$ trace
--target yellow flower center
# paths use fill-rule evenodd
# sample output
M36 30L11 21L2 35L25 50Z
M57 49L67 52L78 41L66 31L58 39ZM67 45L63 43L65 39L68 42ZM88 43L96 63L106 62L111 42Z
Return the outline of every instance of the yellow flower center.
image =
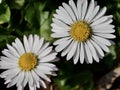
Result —
M90 37L91 33L91 28L90 27L86 22L82 21L78 21L74 23L71 27L70 34L73 39L79 42L85 41Z
M19 59L19 66L22 70L27 71L28 71L34 68L37 64L37 60L36 56L32 53L25 53L22 55L21 56Z

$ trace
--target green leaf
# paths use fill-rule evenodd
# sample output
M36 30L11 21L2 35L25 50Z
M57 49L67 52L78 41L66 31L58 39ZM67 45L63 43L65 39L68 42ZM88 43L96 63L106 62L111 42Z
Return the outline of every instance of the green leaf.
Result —
M34 18L34 12L35 14L34 8L32 4L29 4L25 9L25 20L30 24L32 24L34 19L33 16Z
M17 10L21 9L24 5L25 4L25 0L10 0L12 1L8 1L11 8L13 9L17 9Z
M41 1L40 3L38 2L34 3L35 5L39 10L39 11L43 11L46 5L47 1L48 0L44 0L44 2Z
M0 24L6 23L10 21L10 18L11 14L9 6L5 5L1 5L0 8Z
M60 80L58 79L57 79L54 81L59 88L61 90L76 90L74 88L68 85L65 85L66 81L65 79Z
M25 2L25 0L15 0L15 3L19 5L19 6L23 6Z
M88 82L92 79L92 73L89 71L82 71L79 73L74 73L76 74L72 75L70 79L67 79L69 80L65 83L68 84L71 86L82 85ZM74 82L74 83L73 84L73 82Z
M45 11L46 12L42 12L41 15L41 19L40 26L41 24L40 31L40 35L45 38L46 41L48 41L52 42L53 40L54 39L50 36L51 34L51 29L50 25L51 21L51 16L49 16L49 12Z
M83 86L82 90L93 90L93 88L94 84L92 80L91 81L87 83L84 85Z
M5 41L7 42L5 43L8 43L12 41L14 38L15 40L15 37L11 35L0 35L0 42Z

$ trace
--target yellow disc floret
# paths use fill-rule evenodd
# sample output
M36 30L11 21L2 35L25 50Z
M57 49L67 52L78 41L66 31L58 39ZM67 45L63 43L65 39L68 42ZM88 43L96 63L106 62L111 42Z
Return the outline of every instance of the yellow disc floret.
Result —
M86 22L82 21L78 21L74 23L73 23L71 27L70 34L73 39L79 42L81 42L85 41L90 37L91 33L91 28L90 27Z
M19 59L19 66L22 70L27 71L28 71L34 68L37 64L37 60L36 56L32 53L25 53L22 55L21 56Z

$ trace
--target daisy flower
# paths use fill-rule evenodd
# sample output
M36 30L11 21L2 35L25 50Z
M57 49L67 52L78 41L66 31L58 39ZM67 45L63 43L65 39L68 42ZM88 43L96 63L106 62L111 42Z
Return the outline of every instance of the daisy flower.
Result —
M56 66L50 62L53 62L57 60L56 57L57 53L52 50L52 46L49 46L49 43L45 43L43 38L41 38L37 35L29 35L28 39L25 35L23 38L23 45L22 42L17 38L16 37L15 42L12 43L12 45L7 44L7 48L9 49L4 49L2 52L4 56L1 56L0 60L0 69L5 69L7 70L0 74L1 79L2 78L5 78L5 84L8 84L7 87L8 88L16 84L17 90L23 90L26 85L28 84L30 90L36 90L36 88L40 88L41 85L43 88L47 88L46 87L45 81L49 82L51 81L48 75L56 76L56 74L57 73L53 72L58 70Z
M56 10L56 14L53 15L53 23L51 24L52 28L52 32L51 37L56 38L58 39L53 44L56 45L55 51L56 50L57 52L61 52L61 56L65 56L66 54L66 59L69 60L72 58L75 65L79 60L81 62L79 63L84 63L84 61L88 63L93 63L93 59L94 60L99 63L99 59L103 57L104 56L104 52L109 52L109 50L108 46L109 46L112 44L110 40L111 39L115 38L115 35L111 34L115 32L114 27L115 26L111 24L113 20L112 19L113 16L111 15L105 15L106 9L107 11L106 7L102 7L104 8L100 9L100 6L93 0L90 1L90 3L88 3L88 0L77 0L76 5L75 2L73 0L69 0L69 4L63 3L62 2L62 6L58 6L60 7Z

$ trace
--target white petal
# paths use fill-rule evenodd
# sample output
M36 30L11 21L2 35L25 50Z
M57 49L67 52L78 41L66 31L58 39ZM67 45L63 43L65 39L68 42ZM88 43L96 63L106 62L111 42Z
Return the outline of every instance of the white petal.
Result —
M85 52L84 47L82 42L81 41L80 48L80 63L83 64L85 56Z
M86 53L85 54L85 60L86 64L91 64L88 59Z
M62 6L59 6L59 10L56 10L57 13L59 13L55 16L53 16L59 19L65 23L71 25L73 22L71 17L67 12Z
M2 49L2 54L6 56L7 57L9 57L9 55L7 55L8 53L12 56L14 56L10 54L8 49L4 49L3 51Z
M9 75L9 73L10 75L12 71L13 70L9 69L5 71L0 74L0 77L3 78Z
M62 38L55 41L53 44L56 45L68 40L69 39L71 38L69 37L65 37L67 38Z
M47 55L51 52L53 47L51 47L53 46L49 47L39 54L41 55L37 56L41 58Z
M29 85L30 90L36 90L35 87L36 86L31 86Z
M88 62L92 64L93 63L93 59L92 58L91 52L87 44L85 43L84 42L85 47L86 57L87 55Z
M12 46L15 48L19 55L23 54L22 53L19 47L13 42L12 41Z
M8 84L7 88L8 86L8 88L13 85L16 84L17 84L17 82L21 74L19 73L17 76L12 79L12 83ZM12 85L11 86L11 84L12 84Z
M67 12L71 17L73 21L76 21L76 19L75 15L70 6L65 3L62 3L63 6Z
M109 25L110 23L112 23L113 20L112 19L113 16L112 15L109 15L109 16L103 16L99 19L92 23L91 26L102 25L103 23L104 25ZM97 22L97 24L92 24ZM99 20L100 20L100 23L99 23ZM106 18L104 19L104 18ZM105 19L107 19L105 20ZM103 22L101 23L101 22Z
M52 68L46 65L46 63L39 63L39 66L36 67L40 70L38 71L40 71L45 74L44 70L45 71L49 71L49 72L53 71L54 68L52 66Z
M15 39L15 46L14 43L13 44L15 47L16 45L16 50L17 48L21 56L24 52L25 54L25 50L21 41L17 38Z
M95 39L97 40L95 41L98 41L106 45L111 46L111 42L108 40L104 38L92 35L94 36L91 36Z
M99 62L99 59L95 49L89 40L86 42L90 50L93 57L95 61Z
M39 76L35 73L36 72L32 70L31 73L34 80L34 82L38 89L39 87L40 89L39 80Z
M30 51L32 51L33 43L33 35L29 35L28 40L29 45L30 49Z
M94 29L112 29L116 26L109 24L105 24L104 23L97 25L91 27Z
M17 38L15 39L15 43L21 52L21 54L25 53L25 50L21 41Z
M95 35L105 38L112 39L116 38L116 36L112 34L100 33L94 33Z
M79 18L80 19L82 18L82 14L81 16L82 12L82 4L84 0L77 0L77 6Z
M51 63L40 63L40 65L51 67L51 68L57 66Z
M0 61L0 69L12 69L18 67L18 65L17 64L13 62L14 63L10 63L5 61Z
M23 83L24 88L25 87L28 81L29 76L27 71L26 73L25 71L25 77Z
M36 55L40 55L38 53L41 49L44 43L44 38L41 38L39 41L37 48L37 49Z
M84 20L86 12L87 12L88 1L86 0L83 1L82 12L82 20Z
M55 24L57 23L52 23L51 26L53 28L64 29L68 29L69 31L70 27L63 27L59 25Z
M18 90L23 90L23 87L22 86L18 86L17 89Z
M95 21L91 24L91 26L98 25L101 23L102 23L108 20L109 17L105 16L104 16L100 18Z
M26 36L24 35L23 39L24 45L26 52L30 52L30 49L28 41Z
M44 81L40 78L38 79L40 84L39 85L40 85L45 88L46 88L46 85ZM34 86L32 86L31 86L29 83L29 87L32 87ZM37 85L33 85L35 86ZM36 70L35 71L36 73ZM38 86L38 87L39 87L40 86Z
M37 55L41 55L39 54L44 51L49 45L49 42L44 44L43 45L38 52Z
M36 68L35 70L38 75L43 79L49 82L51 82L51 81L44 73L39 70L39 68Z
M105 14L105 13L107 9L106 7L103 7L99 12L94 18L92 21L95 21Z
M75 42L74 43L71 49L67 55L67 60L70 60L72 58L76 51L77 45L79 43Z
M74 13L75 13L76 19L79 19L78 12L77 8L73 0L70 0L69 3L69 4L71 7Z
M7 88L11 87L17 83L13 83L13 81L9 82L9 84L7 86ZM6 81L5 83L7 83Z
M94 6L94 0L91 0L90 4L89 5L88 10L85 17L86 22L92 13L94 9L95 4Z
M65 49L62 51L61 56L65 56L70 50L72 47L74 43L74 41L72 41L70 45Z
M51 37L55 38L66 37L71 35L67 32L58 32L60 33L55 33L51 34Z
M20 74L20 76L17 82L17 86L23 86L24 75L24 71L23 70Z
M33 51L36 55L39 50L38 46L39 48L39 36L38 35L34 35L34 41L32 49L32 53Z
M8 49L10 50L13 55L19 58L20 57L19 53L14 49L16 48L14 48L8 44L7 45Z
M16 77L18 74L19 72L20 74L20 69L19 68L16 68L12 69L10 73L9 74L8 76L7 74L6 80L11 80ZM2 74L1 73L1 75L2 75ZM11 81L11 82L12 82L13 81Z
M39 81L39 78L37 74L33 69L31 72L31 73L33 77L36 81Z
M16 64L18 62L16 58L12 58L1 56L0 60L2 60L12 64Z
M69 26L63 22L57 19L58 18L53 18L52 20L54 21L52 22L61 27L68 28L69 28Z
M15 61L19 59L18 58L14 56L6 49L5 48L2 52L5 56L12 59L11 61Z
M40 84L43 88L47 88L46 84L45 83L41 78L40 80Z
M58 46L56 46L55 50L58 52L62 51L64 49L71 43L72 39L69 40L61 42Z
M88 23L92 22L92 20L96 15L98 12L100 7L98 6L96 6L94 10L90 16L87 21Z
M58 28L54 27L53 26L52 31L57 33L62 32L66 32L71 30L63 28Z
M56 18L69 25L70 25L72 24L72 20L71 19L67 17L69 19L66 19L66 16L62 14L62 12L61 10L61 14L53 14L54 18Z
M50 72L51 71L58 71L58 68L56 67L57 66L51 63L39 63L39 65L51 68L50 71L48 68L45 70ZM51 73L47 73L45 74L49 74ZM42 70L43 71L46 71L44 70L46 69ZM44 72L44 73L45 73L46 72Z
M56 58L57 53L53 53L51 54L50 54L40 59L40 62L50 62ZM39 57L38 56L38 58L39 58Z
M104 51L109 52L109 48L105 45L93 38L93 39Z
M80 53L80 44L78 43L76 47L76 52L74 58L73 56L74 64L76 64L78 62Z
M55 71L51 69L53 69L53 67L51 68L47 66L46 65L42 63L43 64L39 63L39 65L42 65L42 66L37 66L38 69L39 67L39 71L40 71L47 75L52 75L52 71ZM44 67L43 65L45 65Z
M101 47L92 40L90 40L91 44L93 44L94 47L100 56L103 57L104 56L104 52L102 51Z
M7 80L3 83L6 84L11 83L12 80Z
M114 33L116 31L113 29L93 29L93 32L96 33Z
M30 71L28 71L28 84L31 86L35 85L34 84L34 82Z

